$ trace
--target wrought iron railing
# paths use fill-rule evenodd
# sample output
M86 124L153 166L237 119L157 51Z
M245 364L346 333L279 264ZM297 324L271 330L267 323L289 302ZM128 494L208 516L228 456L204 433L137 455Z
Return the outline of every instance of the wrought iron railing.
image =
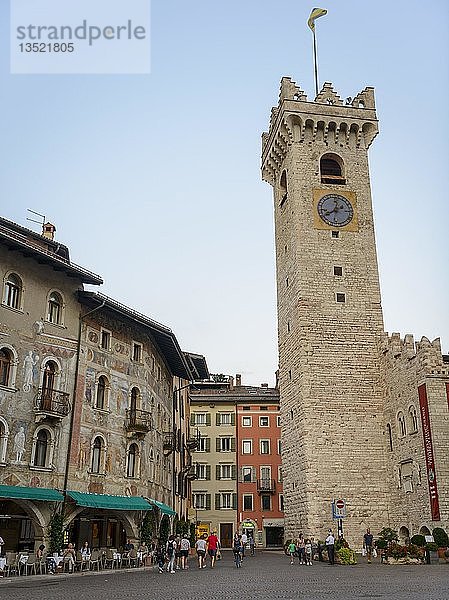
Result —
M276 483L274 479L258 479L257 482L257 491L260 493L275 493L276 487Z
M67 416L70 410L69 394L58 390L46 388L39 388L34 403L34 407L35 411L45 413L51 416L62 417L60 418Z
M153 424L152 417L150 412L137 409L127 409L126 412L125 427L128 431L145 432L145 433L149 431L153 428Z

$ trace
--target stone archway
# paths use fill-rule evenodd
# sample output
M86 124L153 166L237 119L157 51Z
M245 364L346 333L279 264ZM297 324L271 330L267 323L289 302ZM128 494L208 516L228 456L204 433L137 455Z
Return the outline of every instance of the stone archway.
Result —
M399 543L403 545L410 543L410 535L409 530L407 527L403 526L399 529Z
M30 500L15 498L11 499L1 498L1 511L3 515L8 515L8 525L11 531L9 535L4 532L0 533L5 540L5 544L4 551L33 550L38 545L45 542L51 512L49 507L49 503L36 503ZM25 537L26 543L23 537L20 543L22 524L24 520L29 520L31 527L26 527L24 531L28 531ZM11 526L15 521L15 527ZM15 535L10 535L12 531ZM37 504L43 504L41 507ZM0 530L2 529L0 521Z
M431 532L429 528L425 526L422 526L419 531L420 534L424 536L428 536L431 535Z

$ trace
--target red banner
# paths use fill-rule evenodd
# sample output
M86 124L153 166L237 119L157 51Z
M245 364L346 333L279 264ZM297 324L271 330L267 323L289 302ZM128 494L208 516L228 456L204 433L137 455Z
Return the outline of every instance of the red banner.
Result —
M426 388L426 384L423 384L418 387L418 391L424 444L427 472L427 477L429 490L431 513L431 517L433 521L439 521L440 519L439 502L436 477L430 421Z
M448 406L448 411L449 409L449 383L446 382L445 384L446 390L446 394Z

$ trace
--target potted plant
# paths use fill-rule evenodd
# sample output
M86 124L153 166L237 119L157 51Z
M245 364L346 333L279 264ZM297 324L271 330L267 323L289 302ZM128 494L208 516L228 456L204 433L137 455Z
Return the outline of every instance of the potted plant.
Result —
M449 544L449 540L448 535L445 530L439 527L433 529L432 534L434 538L434 541L437 546L438 550L437 550L439 558L445 558L445 552Z
M377 550L380 557L380 562L382 563L386 562L386 551L388 543L385 539L380 538L374 544Z
M426 544L427 558L428 565L429 564L438 562L438 551L437 553L438 548L437 544L434 542L430 542Z

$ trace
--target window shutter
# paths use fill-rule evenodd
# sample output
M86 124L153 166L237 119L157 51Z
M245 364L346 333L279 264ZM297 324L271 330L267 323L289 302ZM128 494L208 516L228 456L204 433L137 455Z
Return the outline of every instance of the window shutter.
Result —
M231 470L231 477L233 480L237 480L236 479L237 468L236 465L232 465Z
M220 465L216 465L216 479L219 480L221 479L220 474L221 474L220 472L221 468Z
M220 508L220 495L221 494L217 493L215 495L215 510L219 510Z
M221 448L220 443L220 438L217 437L216 440L216 452L220 452Z
M232 495L232 508L235 510L237 510L237 495L238 494L234 493Z
M236 440L233 436L233 438L231 438L231 451L234 452L236 451Z
M206 413L206 425L209 426L211 425L211 415L210 413Z
M255 467L250 468L252 469L251 476L251 481L254 482L256 481L256 471Z
M211 465L206 465L206 480L210 480L211 478Z
M190 416L190 422L191 426L194 426L195 424L195 413L192 413Z
M204 451L209 452L210 452L210 438L206 438L206 450Z
M234 426L235 426L235 420L236 416L235 413L231 413L231 425Z
M216 424L218 427L221 423L220 413L217 412L216 415Z
M211 494L206 494L206 510L210 510L211 508Z

